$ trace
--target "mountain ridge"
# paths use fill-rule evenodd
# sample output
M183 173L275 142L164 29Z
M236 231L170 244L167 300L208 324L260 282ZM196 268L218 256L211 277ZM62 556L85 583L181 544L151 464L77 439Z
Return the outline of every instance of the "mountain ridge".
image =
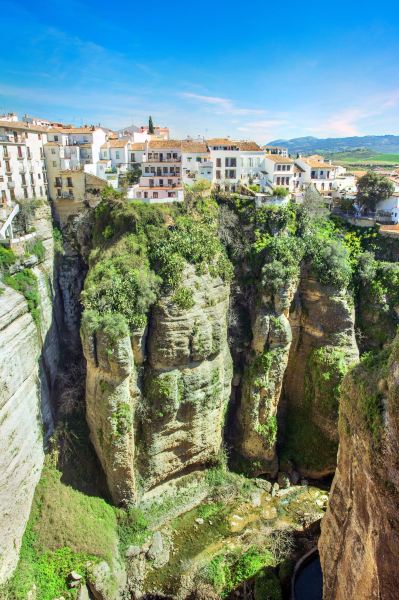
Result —
M311 136L306 136L289 139L276 139L268 142L268 145L280 145L288 148L289 152L315 152L319 151L330 152L338 152L359 149L366 149L384 153L392 153L399 152L399 135L385 134L387 135L376 135L356 136L336 138L331 137L327 138L319 138Z

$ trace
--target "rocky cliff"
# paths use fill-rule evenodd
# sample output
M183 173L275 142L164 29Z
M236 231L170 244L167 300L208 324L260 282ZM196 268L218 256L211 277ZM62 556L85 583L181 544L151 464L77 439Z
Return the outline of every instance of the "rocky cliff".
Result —
M290 312L289 321L293 337L285 376L280 418L280 423L282 430L281 443L283 460L291 462L304 476L318 478L334 473L338 443L338 430L337 426L340 386L342 378L348 367L358 361L359 355L355 335L355 312L352 299L346 289L323 284L318 281L308 265L303 265L299 285Z
M230 391L232 372L226 334L229 288L221 279L207 274L197 275L193 267L187 266L184 275L185 285L193 290L192 305L188 308L181 309L173 299L173 294L162 295L151 310L148 325L142 335L132 335L113 341L104 332L90 333L83 328L83 344L87 365L87 383L86 394L87 416L93 442L106 474L113 498L118 503L130 503L136 501L138 495L194 469L202 469L216 460L222 444L223 418Z
M398 466L399 446L399 423L398 414L399 392L399 341L397 337L392 345L377 356L366 357L344 380L341 403L340 422L340 445L337 469L331 493L330 504L323 522L319 547L323 571L325 600L343 600L349 598L362 598L394 600L397 596L397 558L399 549L398 532L399 470Z
M40 263L34 255L29 258L23 257L12 266L14 274L1 289L0 300L0 438L1 442L0 463L0 521L1 543L0 582L4 581L16 566L23 533L28 519L35 487L40 477L44 456L44 437L49 435L53 426L53 417L51 393L56 373L58 357L58 340L54 317L53 239L50 209L46 203L36 207L32 223L43 246L40 251ZM31 294L27 301L23 294L15 288L22 287L27 280Z

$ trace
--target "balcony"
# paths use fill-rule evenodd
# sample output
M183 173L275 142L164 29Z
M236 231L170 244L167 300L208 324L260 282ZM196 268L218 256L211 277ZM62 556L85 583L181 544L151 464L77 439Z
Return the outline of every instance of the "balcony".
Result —
M159 157L157 158L153 157L149 158L150 157L143 156L143 161L141 162L154 163L174 163L181 162L181 155L180 157L172 158Z

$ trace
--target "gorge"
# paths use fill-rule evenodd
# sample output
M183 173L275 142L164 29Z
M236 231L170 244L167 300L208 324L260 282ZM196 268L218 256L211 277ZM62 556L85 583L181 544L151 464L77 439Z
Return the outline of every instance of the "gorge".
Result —
M1 372L0 425L2 447L0 599L51 600L65 598L108 600L166 598L201 600L223 598L288 599L294 563L319 542L325 600L352 598L395 598L395 557L398 546L398 426L397 409L399 361L396 336L399 300L399 241L380 234L377 228L359 229L327 214L322 205L254 208L252 198L220 193L214 198L194 189L182 204L151 206L126 200L122 194L106 189L94 204L60 219L55 208L39 200L30 218L38 243L13 252L1 249L0 337ZM326 488L334 476L329 500Z

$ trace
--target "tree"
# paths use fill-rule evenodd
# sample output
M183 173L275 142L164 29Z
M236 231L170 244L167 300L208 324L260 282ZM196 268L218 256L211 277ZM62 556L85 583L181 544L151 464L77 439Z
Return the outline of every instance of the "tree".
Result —
M149 122L148 129L148 133L152 135L153 133L154 135L154 127L153 123L152 116L149 116Z
M386 200L394 193L394 184L386 177L373 172L368 172L359 179L357 186L357 203L361 207L371 211L375 211L377 204L382 201Z
M326 202L323 197L311 183L307 188L304 194L303 201L303 206L311 217L316 218L324 218L328 215L329 211L326 206Z

